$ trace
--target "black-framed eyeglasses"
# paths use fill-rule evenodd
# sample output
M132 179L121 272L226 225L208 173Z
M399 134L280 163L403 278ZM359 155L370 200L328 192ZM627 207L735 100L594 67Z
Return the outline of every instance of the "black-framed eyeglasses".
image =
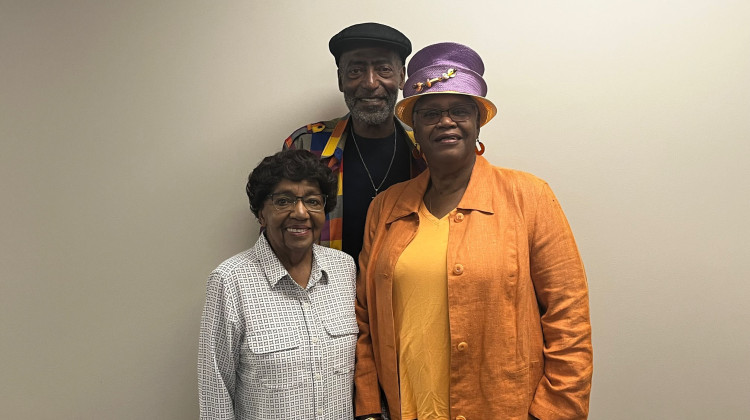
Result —
M448 109L425 108L413 111L419 123L426 125L433 125L439 122L443 115L447 113L450 118L455 122L462 122L476 117L477 109L475 104L466 103L448 108Z
M291 211L296 205L297 201L301 201L306 209L311 212L321 212L324 210L326 202L326 197L321 194L312 194L304 196L297 196L287 193L275 193L269 195L269 198L276 210L281 211Z

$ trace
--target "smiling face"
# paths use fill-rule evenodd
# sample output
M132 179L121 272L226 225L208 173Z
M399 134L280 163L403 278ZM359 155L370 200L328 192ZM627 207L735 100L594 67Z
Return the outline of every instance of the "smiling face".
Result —
M475 150L475 143L479 135L478 112L475 101L466 95L444 94L430 94L424 96L417 101L414 107L414 136L432 169L437 165L449 165L453 167L467 165L472 165L476 157ZM451 119L447 112L444 112L436 124L427 124L419 118L420 111L431 110L444 111L467 103L474 114L465 121L456 122Z
M285 211L280 211L275 208L269 197L258 214L258 219L265 232L268 241L276 255L282 262L294 259L298 256L311 251L313 243L318 242L325 219L324 211L316 212L309 212L301 200L296 201L292 209ZM321 194L321 190L316 182L305 180L298 182L283 179L272 189L271 194L286 193L295 197L302 197L314 194Z
M404 66L396 52L383 48L371 47L357 49L343 53L339 61L338 78L340 91L344 93L345 101L354 119L369 125L378 125L388 123L393 116L394 109L399 89L403 88L405 73Z

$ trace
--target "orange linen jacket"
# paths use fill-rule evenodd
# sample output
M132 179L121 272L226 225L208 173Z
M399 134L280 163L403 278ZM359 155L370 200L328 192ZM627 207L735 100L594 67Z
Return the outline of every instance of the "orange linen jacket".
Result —
M529 414L543 420L587 419L593 366L587 280L570 227L553 193L546 183L530 174L491 166L484 158L478 157L465 193L456 209L451 212L447 256L449 315L451 348L450 361L450 411L453 418L471 420L502 419L528 419ZM429 182L429 170L414 179L395 185L376 197L369 208L358 277L356 313L360 331L356 349L355 390L355 410L357 416L380 412L381 388L385 396L392 420L401 420L396 343L393 318L392 287L394 268L399 257L418 230L418 209ZM436 256L436 262L442 262L442 256Z

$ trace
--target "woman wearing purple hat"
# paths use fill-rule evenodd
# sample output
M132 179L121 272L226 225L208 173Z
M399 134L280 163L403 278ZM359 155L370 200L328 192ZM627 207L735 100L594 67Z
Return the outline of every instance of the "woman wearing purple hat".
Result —
M495 167L481 156L485 147L479 140L480 128L498 113L494 104L485 98L484 65L477 52L461 44L439 43L420 50L410 61L403 99L396 106L396 115L414 129L416 141L430 168L413 180L396 185L376 197L369 208L357 287L357 317L360 329L355 376L355 412L362 418L381 418L380 407L384 403L392 420L435 419L479 420L494 419L587 419L592 372L592 353L587 284L584 270L569 224L546 182L527 173Z

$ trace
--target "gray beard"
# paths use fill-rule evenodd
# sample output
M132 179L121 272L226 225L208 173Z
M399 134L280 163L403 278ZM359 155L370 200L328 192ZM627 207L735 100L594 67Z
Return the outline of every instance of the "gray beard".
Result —
M393 116L396 101L397 97L388 95L386 106L382 109L371 111L367 111L355 108L356 98L345 96L345 102L350 111L352 118L358 121L360 121L368 125L379 125L389 121Z

